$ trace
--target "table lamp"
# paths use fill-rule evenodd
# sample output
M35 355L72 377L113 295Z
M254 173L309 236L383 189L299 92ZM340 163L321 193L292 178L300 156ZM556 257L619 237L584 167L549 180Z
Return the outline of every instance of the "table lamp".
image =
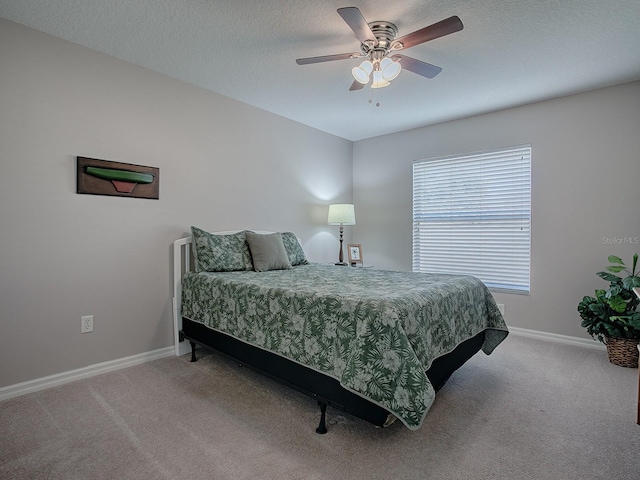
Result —
M343 261L343 225L356 225L355 216L355 209L353 204L334 204L329 205L328 218L328 225L340 225L340 240L339 261L335 264L344 266L348 265Z

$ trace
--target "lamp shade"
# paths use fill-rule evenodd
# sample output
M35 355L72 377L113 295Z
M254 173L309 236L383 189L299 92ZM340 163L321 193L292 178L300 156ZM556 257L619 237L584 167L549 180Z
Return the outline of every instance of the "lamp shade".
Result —
M328 225L356 225L355 214L355 209L353 204L333 204L329 205L328 218Z

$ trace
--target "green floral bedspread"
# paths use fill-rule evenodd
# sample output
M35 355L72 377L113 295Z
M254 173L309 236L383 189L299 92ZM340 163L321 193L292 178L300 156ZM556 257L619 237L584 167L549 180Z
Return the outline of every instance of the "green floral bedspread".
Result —
M489 291L481 281L470 276L415 273L309 264L286 270L262 272L244 271L213 273L186 273L182 283L182 316L298 362L339 380L342 386L383 407L395 415L410 429L419 428L435 397L435 392L425 373L435 359L451 351L463 341L487 329L482 350L488 355L508 334L507 327Z

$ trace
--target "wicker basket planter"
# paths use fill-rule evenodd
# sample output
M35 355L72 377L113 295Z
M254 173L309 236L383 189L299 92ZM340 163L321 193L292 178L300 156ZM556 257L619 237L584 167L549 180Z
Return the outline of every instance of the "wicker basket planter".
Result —
M610 337L606 337L606 344L609 361L614 364L625 367L634 368L638 368L639 352L637 347L640 341L640 339L633 339Z

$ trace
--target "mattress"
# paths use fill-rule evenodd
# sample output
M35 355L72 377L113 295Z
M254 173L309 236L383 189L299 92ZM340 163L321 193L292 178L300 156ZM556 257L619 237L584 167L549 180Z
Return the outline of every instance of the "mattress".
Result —
M335 378L345 388L393 413L410 429L419 428L435 397L435 391L425 373L434 360L454 350L457 345L483 331L486 336L481 350L488 355L509 333L491 294L481 281L471 276L399 272L316 264L275 271L187 272L182 281L182 316L260 348L267 350Z

